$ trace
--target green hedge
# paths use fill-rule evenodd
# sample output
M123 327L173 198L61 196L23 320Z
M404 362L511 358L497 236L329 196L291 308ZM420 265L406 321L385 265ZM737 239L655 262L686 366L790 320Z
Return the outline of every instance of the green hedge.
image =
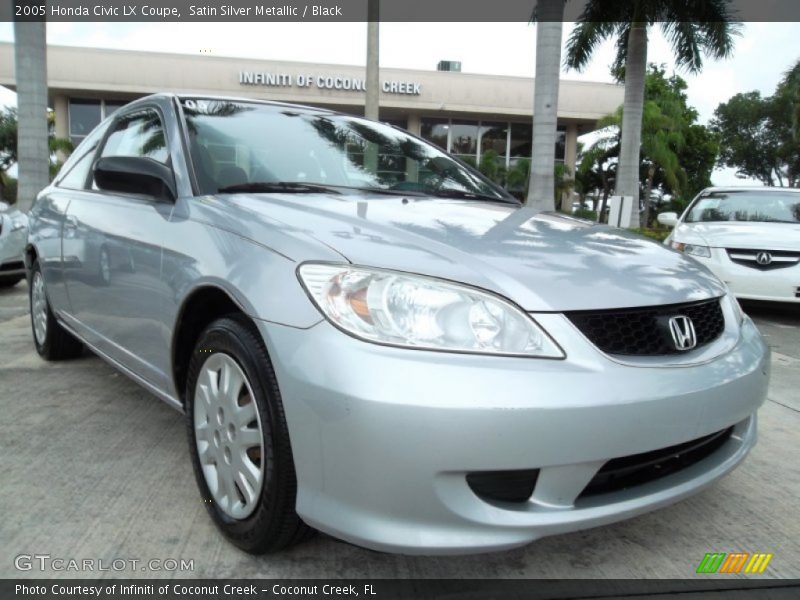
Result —
M649 238L653 239L657 241L662 242L667 238L671 231L670 229L662 229L640 228L633 228L632 231Z

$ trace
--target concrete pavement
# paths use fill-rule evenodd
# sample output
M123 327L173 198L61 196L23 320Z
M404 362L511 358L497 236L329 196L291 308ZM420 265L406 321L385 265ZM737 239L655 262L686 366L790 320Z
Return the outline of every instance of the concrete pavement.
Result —
M770 552L775 554L764 577L800 578L800 380L800 307L747 306L773 349L773 380L768 401L760 412L760 442L747 461L730 476L699 495L671 507L615 525L544 539L519 550L468 557L411 557L383 554L357 548L323 535L283 553L259 557L248 556L227 543L215 529L205 511L195 485L187 449L183 417L94 356L61 363L45 363L34 352L27 309L27 290L24 281L11 290L0 290L0 509L0 577L118 576L184 577L501 578L690 578L706 552ZM20 554L48 554L53 558L123 559L129 563L121 572L17 571L13 560ZM193 560L193 570L142 570L142 561ZM141 561L132 569L129 560Z

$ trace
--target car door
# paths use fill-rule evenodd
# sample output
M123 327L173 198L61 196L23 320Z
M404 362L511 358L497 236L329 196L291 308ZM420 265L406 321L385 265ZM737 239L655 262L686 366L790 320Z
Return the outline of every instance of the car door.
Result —
M73 268L67 270L65 280L70 302L73 325L82 337L100 351L155 386L163 389L167 381L168 350L161 342L163 335L158 317L167 291L161 280L161 242L168 234L168 225L173 203L147 195L115 192L99 189L94 181L89 193L73 197L68 205L64 229L65 254L70 243L80 250L80 257ZM139 106L115 116L101 145L98 157L125 156L149 157L170 166L169 138L164 127L164 118L158 106Z
M88 180L95 155L105 132L105 124L95 129L73 152L61 169L53 184L42 193L31 210L29 240L36 248L39 263L47 288L48 300L53 311L60 316L68 314L71 309L64 281L64 273L72 267L75 256L80 252L71 238L63 238L63 232L67 207L73 198L87 193Z

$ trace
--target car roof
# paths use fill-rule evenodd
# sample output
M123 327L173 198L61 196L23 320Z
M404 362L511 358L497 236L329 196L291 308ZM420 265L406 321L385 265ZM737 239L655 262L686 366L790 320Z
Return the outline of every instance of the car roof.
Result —
M722 192L741 192L778 193L785 192L796 193L800 193L800 188L780 187L752 186L713 186L704 189L700 194L701 196L709 193Z
M221 96L205 94L178 94L170 92L159 92L138 98L129 104L132 105L158 99L176 100L195 99L237 102L256 104L260 104L268 106L283 107L306 110L321 114L336 115L344 115L341 113L323 108L293 103L231 96Z

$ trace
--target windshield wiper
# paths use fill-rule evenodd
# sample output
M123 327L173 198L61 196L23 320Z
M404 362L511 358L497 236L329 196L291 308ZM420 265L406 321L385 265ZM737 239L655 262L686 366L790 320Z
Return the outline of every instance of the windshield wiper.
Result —
M432 190L428 192L432 196L444 198L486 200L496 202L502 202L512 204L517 204L520 202L515 199L502 196L495 196L462 190L450 189L441 189L437 190Z
M312 183L281 181L274 181L270 182L255 182L241 183L217 189L219 193L255 192L256 193L334 193L339 194L340 192L334 188L319 184Z

